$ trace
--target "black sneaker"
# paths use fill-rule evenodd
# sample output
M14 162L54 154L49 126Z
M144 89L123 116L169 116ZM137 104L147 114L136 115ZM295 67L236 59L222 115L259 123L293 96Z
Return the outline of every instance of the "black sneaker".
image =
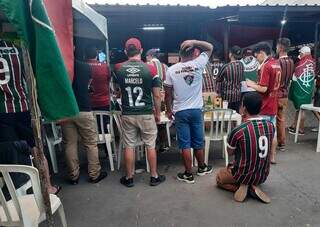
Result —
M285 145L278 145L278 150L282 152L286 151L285 150Z
M191 184L195 183L194 178L192 173L189 173L185 172L183 173L179 173L177 174L177 178L179 181L183 181L187 183Z
M160 184L166 180L166 177L163 175L158 175L158 176L157 178L153 177L150 177L150 186L156 186Z
M120 179L120 183L127 187L133 187L134 186L133 179L134 178L131 178L127 179L126 176L124 176Z
M101 181L102 179L106 178L108 174L106 174L108 173L103 171L99 173L101 174L95 179L89 179L89 182L92 183L97 183Z
M199 167L197 173L198 176L204 176L204 175L212 173L213 169L212 166L209 166L205 164L204 167Z
M72 185L77 185L79 182L79 177L77 178L73 180L74 179L69 179L68 182Z

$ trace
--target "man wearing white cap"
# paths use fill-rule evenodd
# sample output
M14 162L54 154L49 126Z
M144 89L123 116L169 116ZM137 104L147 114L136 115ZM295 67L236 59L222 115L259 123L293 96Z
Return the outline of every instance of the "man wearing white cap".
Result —
M293 103L296 110L296 115L293 123L288 129L290 134L295 134L298 115L299 110L301 105L306 104L310 104L312 99L313 89L314 91L315 67L315 62L311 54L311 50L308 46L303 46L299 51L299 56L300 60L297 64L295 70L292 80L291 86L289 92L289 98ZM299 131L299 135L304 135L304 112L301 116L301 121Z

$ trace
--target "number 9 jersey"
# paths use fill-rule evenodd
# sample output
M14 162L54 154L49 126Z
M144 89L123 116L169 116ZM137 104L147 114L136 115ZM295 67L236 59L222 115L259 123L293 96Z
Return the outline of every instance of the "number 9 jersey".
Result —
M116 64L114 68L115 76L115 81L120 87L121 91L121 95L122 115L138 115L153 114L152 88L157 87L161 87L161 80L157 74L157 70L153 65L149 65L139 60L129 60L122 63Z
M232 150L234 154L234 160L233 164L232 173L233 177L237 183L242 184L251 185L258 185L263 183L267 178L269 174L270 166L270 157L272 141L274 136L275 130L273 125L270 121L260 118L252 118L233 129L229 135L228 142L228 150Z

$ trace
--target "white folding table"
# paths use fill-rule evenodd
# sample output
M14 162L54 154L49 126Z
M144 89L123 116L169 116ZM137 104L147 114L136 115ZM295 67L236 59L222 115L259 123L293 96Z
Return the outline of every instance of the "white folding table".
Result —
M320 112L320 107L316 107L312 104L302 104L300 108L298 118L296 127L295 138L294 142L297 143L298 139L298 133L300 125L302 111L307 110L311 111ZM319 128L318 132L317 145L316 152L320 152L320 120L319 123Z

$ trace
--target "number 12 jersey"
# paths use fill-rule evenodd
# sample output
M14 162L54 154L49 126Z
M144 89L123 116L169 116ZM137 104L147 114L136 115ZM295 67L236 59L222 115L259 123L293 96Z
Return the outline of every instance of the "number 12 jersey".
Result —
M114 69L115 73L115 82L120 86L121 92L121 99L122 111L123 115L138 115L153 114L152 87L161 87L161 82L159 76L157 75L157 71L155 67L142 62L138 60L129 60L123 63L116 64Z

